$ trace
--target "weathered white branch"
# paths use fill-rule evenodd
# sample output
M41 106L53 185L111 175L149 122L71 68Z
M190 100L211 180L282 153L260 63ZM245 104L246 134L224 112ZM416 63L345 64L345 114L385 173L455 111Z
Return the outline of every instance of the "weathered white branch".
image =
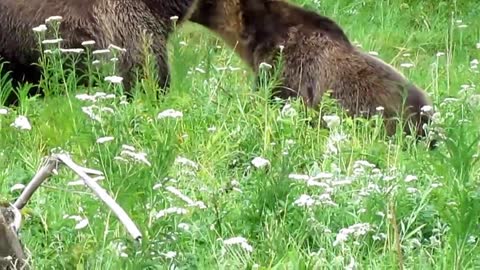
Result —
M97 175L104 175L101 171L83 167L78 165L66 154L56 154L47 158L43 166L38 171L33 178L25 188L19 197L10 208L15 216L12 226L15 231L18 231L21 221L21 215L19 211L25 206L32 196L33 194L48 177L50 177L59 164L63 164L73 170L78 175L79 175L88 187L93 190L94 194L104 202L115 214L135 240L141 239L142 235L140 231L127 214L104 189L93 180L88 174Z
M25 188L19 197L12 206L20 210L27 204L27 203L33 194L44 181L51 175L52 171L56 168L58 163L58 159L54 157L48 157L44 165L38 170L34 177Z
M65 165L71 169L84 180L86 185L112 210L118 218L135 240L140 240L142 236L140 231L127 214L115 201L107 192L90 177L85 173L84 168L79 166L73 162L69 156L65 154L57 154L56 157Z

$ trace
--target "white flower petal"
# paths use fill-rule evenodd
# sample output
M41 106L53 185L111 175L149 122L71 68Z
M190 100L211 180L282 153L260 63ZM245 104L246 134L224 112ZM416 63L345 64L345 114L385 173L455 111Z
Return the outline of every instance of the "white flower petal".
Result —
M76 230L80 230L88 226L89 222L87 218L81 220L76 224L75 228Z
M266 166L270 164L270 161L264 158L260 157L255 157L251 162L253 166L255 166L257 168L261 168Z
M13 185L10 190L12 192L18 190L23 190L25 187L25 185L18 183L14 185Z
M113 139L115 138L111 136L107 136L105 137L101 137L96 140L97 143L101 144L115 140Z
M179 118L183 117L183 113L179 111L177 111L173 109L168 109L158 114L157 117L158 119L169 118Z
M27 117L23 116L19 116L15 119L14 123L11 124L11 126L17 128L17 129L26 130L31 130L32 127L31 126Z
M123 77L112 75L114 76L109 76L105 77L105 79L104 80L111 83L115 84L119 84L122 83L123 79Z

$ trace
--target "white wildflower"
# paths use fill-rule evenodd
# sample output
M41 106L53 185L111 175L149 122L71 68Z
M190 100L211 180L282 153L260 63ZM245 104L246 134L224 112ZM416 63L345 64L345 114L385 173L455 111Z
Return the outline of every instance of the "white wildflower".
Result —
M443 184L439 183L432 183L431 186L433 188L438 188L443 186Z
M158 183L154 185L153 188L155 190L159 189L164 186L163 185L162 183Z
M124 158L119 156L117 156L113 158L115 160L124 162L128 162L129 161Z
M409 182L415 181L418 180L417 176L413 175L407 175L405 179L403 180L408 183Z
M83 218L81 216L75 215L64 215L63 218L66 219L70 219L74 220L78 222L82 220Z
M177 253L178 252L173 251L169 251L165 253L162 253L163 256L169 259L172 259L176 257Z
M297 114L297 112L290 103L286 103L288 104L285 104L281 111L282 118L283 117L295 117Z
M25 185L18 183L16 184L15 184L11 187L10 191L12 192L18 190L23 190L25 187Z
M437 52L436 55L438 57L444 56L446 54L443 52Z
M110 53L110 50L106 49L98 49L100 50L96 50L92 51L93 56L94 55L101 54L106 54Z
M87 46L96 44L97 43L93 40L86 40L88 41L84 41L80 44L83 46Z
M261 62L263 63L260 63L259 68L262 69L271 69L272 67L273 66L265 62Z
M99 60L94 60L93 62L92 60L92 65L98 65L102 62Z
M279 45L280 53L282 53L285 47L284 45Z
M385 111L384 110L384 107L382 106L378 106L377 108L376 106L376 111L381 112Z
M188 45L187 42L183 41L181 41L180 40L179 45L183 46L187 46Z
M421 107L421 111L424 112L431 112L433 109L433 107L429 105L425 105Z
M310 176L301 174L296 174L293 173L289 174L288 178L295 180L299 180L308 181L310 178Z
M60 48L60 52L65 53L73 53L80 54L84 52L84 49L80 48Z
M378 56L380 54L378 52L374 51L370 51L367 53L374 56Z
M80 230L88 226L89 222L87 218L85 218L81 220L75 225L75 229L77 230Z
M470 236L469 237L467 241L468 244L475 244L476 242L476 237L472 235Z
M174 162L177 164L188 166L194 168L196 171L198 168L198 164L193 161L186 158L182 156L177 156Z
M4 108L0 108L0 115L7 115L8 114L8 110Z
M96 101L95 97L88 94L78 94L74 97L77 99L83 101L89 101L94 102Z
M406 68L410 68L414 67L414 64L412 63L404 63L400 64L401 67Z
M123 151L124 150L132 151L136 151L135 147L133 146L128 145L124 144L122 146Z
M64 40L62 38L58 38L56 39L47 39L42 41L42 44L57 44L61 42L62 41Z
M200 73L205 74L206 72L204 69L197 67L196 66L195 70Z
M253 165L257 168L261 168L266 166L270 164L270 161L264 158L260 157L256 157L251 161L252 165Z
M293 202L293 206L294 205L301 207L311 207L311 206L315 205L316 202L315 199L311 197L312 196L306 194L302 194L298 199Z
M355 161L355 162L353 166L355 168L367 167L368 168L373 168L377 167L373 164L365 160L359 160Z
M333 246L336 246L343 243L348 240L349 236L352 235L356 237L358 237L364 235L369 231L371 230L370 224L366 223L358 223L360 224L355 224L346 228L341 229L338 233L334 242L333 241Z
M407 192L413 194L413 193L417 193L418 191L419 190L413 187L409 187L405 190L407 190Z
M115 94L106 94L102 92L96 92L94 96L95 98L104 100L105 99L115 99Z
M175 21L177 21L179 18L179 16L172 16L171 15L170 20Z
M190 225L186 223L179 223L178 226L178 228L185 231L189 231L190 229Z
M107 136L105 137L101 137L96 140L97 143L101 144L115 140L113 139L115 138L111 136Z
M47 31L47 28L45 24L41 24L38 26L31 29L35 32L43 32Z
M461 24L457 26L459 27L457 28L466 28L469 26L465 24Z
M126 156L131 158L137 161L145 164L149 166L151 166L151 163L147 160L146 156L148 155L144 152L140 152L136 153L132 151L126 150L124 150L120 152L122 156Z
M331 129L340 125L340 118L336 115L325 115L321 118L327 123L327 127Z
M115 57L114 57L109 60L112 62L118 62L119 60L119 58Z
M253 250L253 248L244 237L234 237L229 239L223 240L224 245L230 246L233 245L239 245L245 250L248 252L252 252Z
M93 110L98 108L99 107L93 105L91 106L86 106L81 108L84 113L88 115L91 119L96 121L101 122L101 118L96 114L95 114Z
M187 209L182 208L178 207L172 207L170 208L164 209L159 211L155 216L156 219L166 216L170 214L172 214L183 215L188 213Z
M183 117L183 113L181 111L177 111L173 109L168 109L161 112L157 115L157 119L170 118L181 118Z
M189 197L185 195L179 190L176 188L172 186L168 186L168 187L164 188L168 191L172 193L184 201L191 207L197 207L201 209L207 208L203 202L199 201L195 201L193 200Z
M409 57L412 55L409 53L403 53L403 55L401 56L405 57Z
M54 21L61 21L63 19L62 16L52 16L48 17L45 21L45 23L48 23Z
M320 172L318 173L314 176L311 178L315 180L322 179L329 179L333 178L333 174L332 173Z
M355 261L353 257L350 258L350 262L345 268L345 270L354 270L356 269L355 265L356 267Z
M23 116L19 116L15 119L14 123L11 124L11 126L21 130L31 130L31 125L28 120L27 117Z
M111 43L108 47L108 49L111 49L122 52L126 52L126 49L112 44Z
M118 84L122 82L123 81L123 77L112 75L114 76L108 76L104 78L104 80L111 83Z
M114 113L114 110L112 108L108 107L101 107L100 110L101 111L103 112Z
M214 132L218 129L214 126L207 128L207 131L212 132Z
M348 185L352 184L352 180L348 179L344 179L344 180L333 181L329 184L334 187L337 186L341 186Z
M124 257L124 258L128 257L128 254L124 252L127 248L125 244L121 242L111 242L111 244L114 250L116 251L117 255L117 256Z

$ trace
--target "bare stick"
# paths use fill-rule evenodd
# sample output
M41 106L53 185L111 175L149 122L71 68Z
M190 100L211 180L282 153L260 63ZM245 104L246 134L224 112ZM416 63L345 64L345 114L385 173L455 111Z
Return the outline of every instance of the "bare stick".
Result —
M30 269L26 263L26 257L21 244L16 234L9 225L10 225L4 216L3 212L9 211L4 209L0 211L0 269Z
M51 174L53 170L57 167L58 161L55 157L49 157L46 161L44 165L38 170L34 177L25 188L19 197L12 206L20 210L27 204L27 203L33 194L38 188Z
M141 240L142 235L138 228L133 222L128 215L103 188L99 185L90 177L84 172L83 168L79 166L72 161L68 155L64 154L57 154L56 157L83 179L88 187L93 190L94 193L115 213L118 218L135 240Z

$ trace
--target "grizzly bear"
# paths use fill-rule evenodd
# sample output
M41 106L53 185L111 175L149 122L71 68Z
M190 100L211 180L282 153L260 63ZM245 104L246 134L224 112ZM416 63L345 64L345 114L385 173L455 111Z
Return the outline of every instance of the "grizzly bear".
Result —
M413 124L415 129L413 133L421 136L425 135L423 126L430 118L431 112L429 99L423 91L409 81L391 66L379 59L363 52L353 46L340 26L329 18L282 0L200 0L190 20L206 27L222 38L258 74L262 62L275 66L279 55L282 59L280 83L273 91L273 96L284 98L300 96L307 107L318 108L324 93L331 89L332 96L352 116L364 116L369 117L381 110L385 120L387 134L392 135L396 131L396 119L402 116L406 119L404 131L411 134L408 123ZM424 105L426 110L422 112Z
M197 0L60 0L56 1L42 0L1 0L0 5L0 58L7 63L4 72L10 72L15 85L22 81L37 83L40 78L40 71L34 64L39 59L38 44L33 28L45 23L45 19L51 16L62 16L59 32L63 40L61 44L62 48L82 48L81 43L88 40L95 41L94 49L105 49L111 44L127 49L119 61L120 76L124 77L123 83L127 94L132 86L133 74L133 67L142 62L142 38L144 31L152 37L152 52L155 56L158 70L158 83L166 89L169 85L169 72L166 47L169 35L174 29L174 21L180 23L186 20L194 9ZM7 98L7 105L15 103L17 98L13 95Z

